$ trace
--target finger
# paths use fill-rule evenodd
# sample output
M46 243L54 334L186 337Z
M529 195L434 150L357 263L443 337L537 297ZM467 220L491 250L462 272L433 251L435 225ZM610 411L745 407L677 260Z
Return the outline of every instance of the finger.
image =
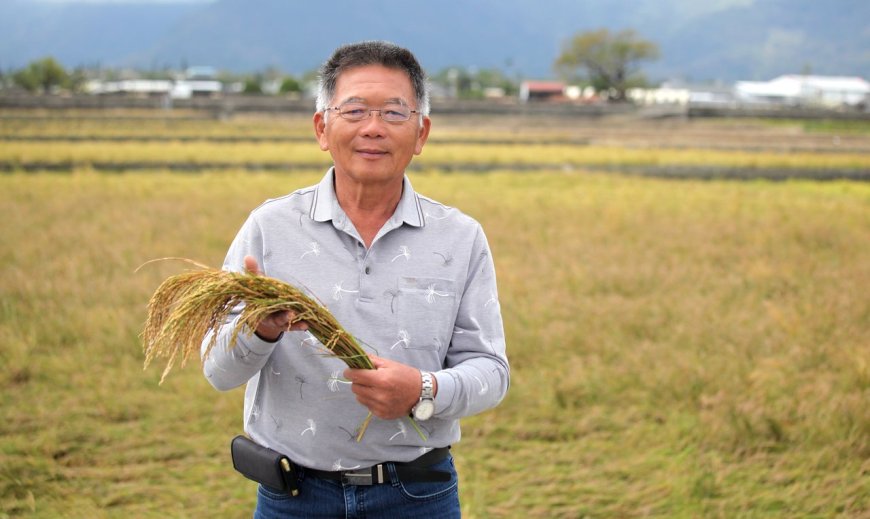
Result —
M250 255L246 255L244 258L244 262L245 270L253 274L257 275L261 275L263 273L259 269L259 265L254 257Z
M308 330L309 326L307 322L308 321L298 321L290 324L289 329L291 331L304 331Z
M270 315L268 319L275 326L283 330L289 329L292 321L292 317L288 311L279 311Z
M375 369L387 367L390 362L386 359L373 354L369 354L369 356Z
M364 386L368 387L373 385L372 370L348 368L344 370L343 375L346 379L350 381L355 385Z

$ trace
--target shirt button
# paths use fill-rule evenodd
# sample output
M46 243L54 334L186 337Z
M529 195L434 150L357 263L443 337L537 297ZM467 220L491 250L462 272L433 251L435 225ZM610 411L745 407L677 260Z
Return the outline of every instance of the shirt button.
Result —
M364 270L365 274L370 274L371 270L372 269L368 266L366 266Z

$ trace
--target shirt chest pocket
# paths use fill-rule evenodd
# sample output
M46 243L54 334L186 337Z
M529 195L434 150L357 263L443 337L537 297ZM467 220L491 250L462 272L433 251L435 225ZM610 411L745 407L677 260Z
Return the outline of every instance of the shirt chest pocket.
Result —
M394 346L414 350L437 350L446 349L452 336L455 318L456 294L452 280L436 278L421 278L399 277L397 314L399 327L398 340Z

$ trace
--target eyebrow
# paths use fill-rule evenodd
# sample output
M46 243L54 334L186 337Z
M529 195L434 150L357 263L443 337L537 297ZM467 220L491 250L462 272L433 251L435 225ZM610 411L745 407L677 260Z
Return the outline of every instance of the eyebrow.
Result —
M389 98L384 101L383 105L394 104L399 104L405 106L409 106L407 102L400 98ZM367 99L360 97L350 97L343 100L340 104L352 102L356 102L360 103L367 104Z

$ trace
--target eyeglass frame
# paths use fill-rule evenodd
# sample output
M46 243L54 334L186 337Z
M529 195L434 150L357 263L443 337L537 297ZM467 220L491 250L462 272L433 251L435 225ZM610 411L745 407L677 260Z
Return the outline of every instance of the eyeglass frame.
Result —
M349 100L337 106L329 107L324 108L324 112L332 111L332 110L336 111L339 117L350 122L359 122L371 118L373 112L377 111L382 121L392 124L399 124L404 123L410 120L414 114L418 114L423 115L422 111L416 110L409 110L408 117L407 119L397 120L391 120L384 118L383 114L386 104L381 106L380 108L372 108L368 105L362 102ZM341 111L342 107L351 104L357 104L365 107L368 114L358 119L356 119L345 117ZM387 103L399 106L407 107L407 105L400 103Z

